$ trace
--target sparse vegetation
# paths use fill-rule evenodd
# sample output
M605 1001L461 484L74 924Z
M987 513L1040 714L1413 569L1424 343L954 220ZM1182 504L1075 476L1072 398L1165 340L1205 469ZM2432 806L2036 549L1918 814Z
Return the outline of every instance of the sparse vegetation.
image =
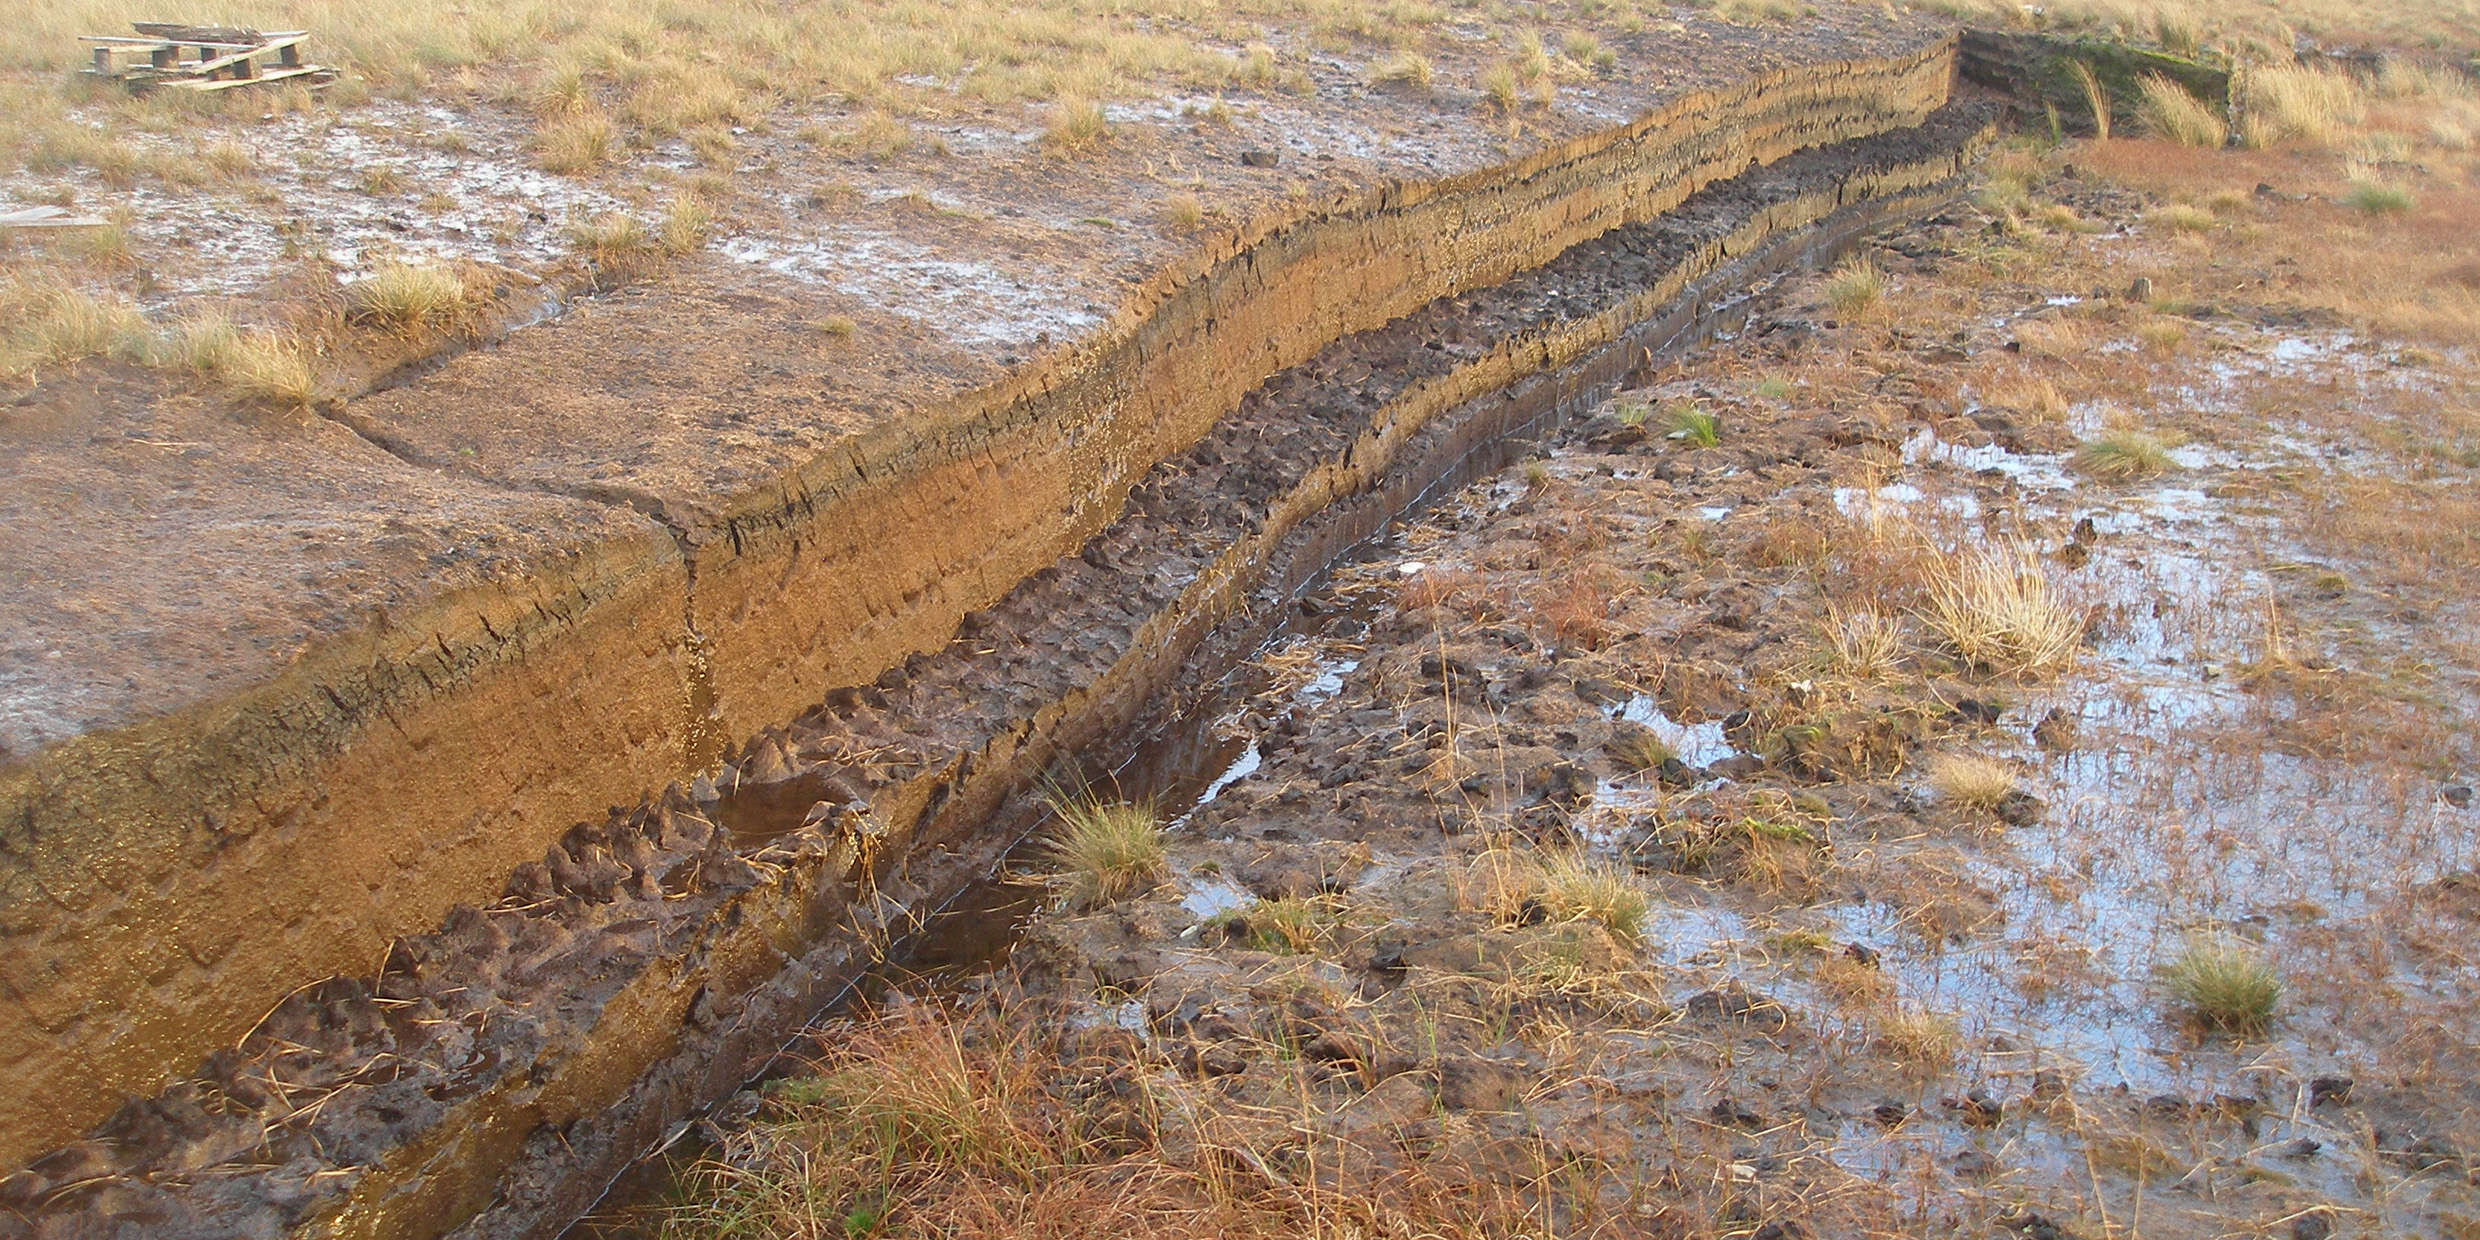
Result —
M1474 864L1483 907L1503 921L1513 923L1539 919L1592 921L1625 940L1640 936L1651 899L1632 874L1621 867L1573 849L1511 849L1501 847L1486 851Z
M1900 618L1869 605L1845 605L1837 603L1829 605L1823 627L1827 667L1832 671L1864 681L1880 679L1892 673L1901 660L1905 636Z
M2262 952L2217 934L2194 937L2161 967L2161 983L2166 994L2190 1019L2203 1027L2238 1034L2260 1033L2271 1024L2281 1001L2284 989L2280 978Z
M1108 801L1089 791L1084 793L1052 793L1049 804L1057 824L1047 848L1061 871L1060 881L1071 902L1082 907L1103 904L1137 893L1160 880L1165 873L1161 825L1154 807L1147 802L1127 803Z

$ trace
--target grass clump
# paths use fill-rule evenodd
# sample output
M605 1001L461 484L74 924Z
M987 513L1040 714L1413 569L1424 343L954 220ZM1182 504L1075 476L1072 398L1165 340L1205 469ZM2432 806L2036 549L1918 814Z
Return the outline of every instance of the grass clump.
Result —
M2354 178L2342 198L2342 204L2369 217L2407 213L2416 203L2408 189L2367 176Z
M1486 69L1479 80L1479 88L1486 98L1501 112L1512 113L1519 104L1522 83L1513 65L1501 63Z
M1956 1019L1946 1014L1920 1009L1903 1008L1878 1015L1873 1043L1877 1049L1893 1058L1918 1067L1937 1067L1950 1061L1961 1047L1961 1036Z
M1062 871L1060 880L1075 905L1089 907L1113 901L1149 888L1165 874L1165 860L1158 815L1151 802L1108 802L1089 792L1072 795L1053 794L1049 804L1059 826L1046 851Z
M693 195L684 195L673 202L660 226L659 246L667 254L677 257L687 255L703 249L713 229L714 211L704 200Z
M158 344L155 362L218 382L243 397L286 408L300 408L314 403L319 395L317 370L309 355L291 339L268 331L244 331L219 312L207 311L183 319Z
M2084 472L2109 481L2127 481L2155 476L2177 468L2169 453L2170 443L2159 436L2141 430L2119 430L2106 433L2082 444L2074 455L2073 464Z
M2243 1034L2261 1031L2271 1024L2283 994L2283 984L2264 954L2223 936L2204 936L2192 939L2160 969L2162 989L2193 1021L2204 1028Z
M534 142L537 166L545 171L562 175L576 175L591 171L610 158L617 136L612 122L600 114L587 113L563 117L540 128Z
M2001 547L1971 549L1933 565L1923 620L1969 663L1988 670L2019 676L2052 673L2070 666L2080 645L2083 618L2055 594L2033 549L2018 543Z
M1520 923L1534 920L1595 922L1624 940L1641 936L1651 900L1632 873L1612 863L1570 849L1518 851L1496 847L1483 855L1479 863L1484 907L1503 922Z
M1717 415L1686 401L1679 401L1664 407L1664 417L1669 428L1668 437L1698 449L1713 448L1719 444L1719 425Z
M2254 149L2292 140L2324 143L2365 118L2366 106L2364 91L2347 71L2305 66L2250 68L2237 82L2241 105L2241 143Z
M1900 618L1866 605L1847 608L1839 604L1829 604L1823 627L1826 661L1831 670L1862 680L1876 680L1893 672L1901 657L1904 637Z
M1379 65L1373 72L1371 78L1372 84L1400 86L1427 93L1433 88L1435 75L1433 67L1426 57L1416 52L1407 51Z
M390 261L379 264L371 274L349 287L347 298L351 320L403 332L450 327L466 315L472 297L465 281L454 269L441 265Z
M1077 153L1106 140L1110 134L1108 122L1101 105L1086 100L1068 99L1058 103L1043 139L1053 150L1062 154Z
M2083 60L2077 59L2068 62L2083 92L2096 140L2105 143L2109 141L2112 131L2112 112L2110 95Z
M232 389L247 397L287 408L301 408L315 403L320 394L317 370L309 354L292 341L271 332L241 333L214 374Z
M2004 762L1984 755L1949 753L1938 755L1929 766L1929 782L1941 799L1973 814L1993 816L2009 795L2016 791L2016 773Z
M2229 133L2228 124L2222 115L2178 84L2163 76L2148 74L2139 79L2143 114L2148 129L2156 135L2186 146L2218 149L2227 143Z
M1650 728L1630 731L1614 739L1606 749L1610 756L1628 770L1639 773L1657 770L1676 757L1675 751Z
M125 300L99 297L71 286L18 280L6 288L8 308L0 311L8 326L5 338L0 338L0 374L24 375L46 365L59 365L98 355L136 362L146 361L153 348L153 338L143 314Z
M884 112L874 111L863 116L852 129L838 135L833 140L833 144L844 151L871 162L885 162L901 156L912 148L915 139L911 125L899 118Z
M1843 264L1826 282L1825 293L1828 302L1837 312L1847 316L1863 314L1883 301L1888 283L1881 270L1871 261L1861 257Z
M1160 219L1165 226L1178 231L1196 230L1206 219L1206 209L1200 197L1193 193L1183 193L1166 199L1160 209Z
M2210 231L2219 222L2213 212L2187 204L2171 204L2149 213L2148 219L2155 224L2176 233L2201 233Z
M641 219L625 212L610 211L573 223L566 232L572 246L601 269L624 269L650 256L660 248L657 238Z
M1333 899L1289 896L1271 900L1260 899L1243 909L1218 919L1227 934L1253 949L1280 955L1314 954L1329 938L1340 920L1340 911Z

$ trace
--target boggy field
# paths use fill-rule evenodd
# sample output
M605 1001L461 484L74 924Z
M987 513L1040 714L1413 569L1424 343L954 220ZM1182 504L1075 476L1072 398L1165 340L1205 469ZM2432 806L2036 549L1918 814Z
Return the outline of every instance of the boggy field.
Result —
M1837 270L1777 291L1743 334L1623 392L1512 470L1452 497L1316 592L1212 723L1229 768L1180 804L1130 804L1108 779L1058 795L1059 819L1026 876L1043 903L1004 966L934 1000L896 995L821 1030L810 1067L729 1106L671 1202L634 1220L669 1235L2148 1236L2480 1236L2479 808L2473 802L2480 441L2469 273L2475 214L2462 87L2398 75L2384 92L2321 78L2287 138L2252 152L2120 138L2002 154L1974 202L1878 241Z

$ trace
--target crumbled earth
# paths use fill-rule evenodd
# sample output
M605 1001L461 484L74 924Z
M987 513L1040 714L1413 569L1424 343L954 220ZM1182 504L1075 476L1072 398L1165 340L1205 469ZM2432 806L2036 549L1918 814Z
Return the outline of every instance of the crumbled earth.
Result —
M1134 900L1037 917L1003 970L936 1015L908 1002L821 1037L827 1064L851 1072L893 1028L1070 1030L1027 1051L1071 1081L1045 1103L1132 1137L1099 1162L1195 1167L1201 1147L1234 1150L1290 1203L1354 1200L1370 1235L1463 1193L1458 1234L2460 1237L2480 1233L2480 965L2467 950L2480 915L2470 540L2424 523L2472 504L2471 360L2375 338L2278 302L2269 285L2211 276L2139 193L2071 174L2043 186L2074 223L2048 232L1969 206L1877 242L1883 302L1838 278L1797 287L1736 339L1616 397L1504 475L1467 490L1333 578L1200 741L1231 761L1171 822L1161 885ZM1936 622L1941 592L1981 553L2028 573L2073 622L2063 670L1970 656ZM799 1089L745 1105L674 1225L689 1235L809 1150ZM2207 945L2265 964L2283 987L2268 1023L2218 1026L2171 985L2173 963ZM1541 863L1580 858L1647 896L1641 918L1537 877ZM2162 455L2125 477L2093 445L2139 429ZM2129 275L2221 290L2167 310L2127 294ZM1716 444L1698 448L1682 408L1713 415Z

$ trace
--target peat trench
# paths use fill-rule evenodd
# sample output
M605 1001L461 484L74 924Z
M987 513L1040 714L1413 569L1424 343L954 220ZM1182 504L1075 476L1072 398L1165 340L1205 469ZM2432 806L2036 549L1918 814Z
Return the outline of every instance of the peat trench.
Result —
M1100 536L964 622L947 649L849 690L729 754L720 772L573 829L540 861L518 866L498 904L454 909L439 932L394 943L375 976L326 980L286 998L246 1041L0 1184L0 1237L557 1236L626 1170L765 1070L811 1020L887 965L967 967L1004 949L1025 897L993 883L1000 861L1044 820L1039 789L1010 788L996 813L968 812L973 771L1051 745L1047 766L1069 780L1098 773L1177 812L1227 760L1204 735L1231 671L1282 626L1315 612L1318 578L1401 516L1513 461L1533 437L1598 402L1634 372L1694 348L1718 331L1790 328L1755 316L1761 290L1784 273L1823 264L1864 233L1945 207L1994 122L1994 105L1958 102L1916 128L1799 153L1704 190L1662 217L1579 244L1544 266L1343 339L1264 384L1199 442L1150 471Z

